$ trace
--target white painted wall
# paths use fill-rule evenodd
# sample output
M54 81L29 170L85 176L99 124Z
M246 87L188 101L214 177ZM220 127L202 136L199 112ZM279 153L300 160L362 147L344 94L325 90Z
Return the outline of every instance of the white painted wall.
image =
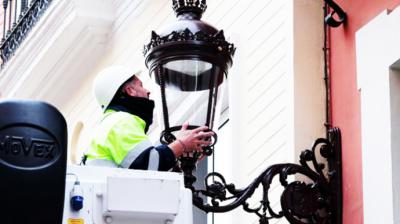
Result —
M322 3L317 1L298 0L294 1L263 1L243 6L238 24L232 25L232 29L244 24L241 29L231 31L233 39L238 48L233 67L230 72L229 84L231 89L229 106L230 120L230 125L223 128L231 128L231 132L221 131L222 135L227 135L235 142L224 145L218 145L216 150L217 170L225 171L238 186L245 186L271 164L298 161L298 152L310 146L315 137L324 137L324 115L325 111L323 79L323 47ZM235 223L257 223L257 217L239 211L230 218L225 214L215 214L215 223L221 223L224 218ZM279 194L282 189L275 182L273 186L272 202L275 208L279 210ZM256 205L261 192L257 191L254 200L250 200L250 204ZM223 156L222 153L230 153L225 148L231 148L232 155ZM229 158L233 160L228 162L222 161ZM227 172L230 165L233 172ZM279 223L286 223L284 219Z
M312 142L318 137L325 137L325 129L324 124L326 120L325 114L326 110L325 105L325 88L323 79L324 75L323 53L322 48L324 44L323 29L323 14L322 9L323 5L323 1L295 0L293 9L294 13L293 21L294 35L293 54L294 100L294 113L293 117L294 133L294 148L296 152L294 157L297 162L301 151L310 147Z
M386 11L382 13L358 31L356 35L357 57L357 74L358 84L361 94L362 157L363 167L363 180L364 224L383 223L387 224L396 223L400 223L400 208L399 199L400 185L398 184L400 171L398 165L399 161L399 145L398 114L392 114L398 112L398 95L400 86L398 79L398 71L391 71L396 69L398 65L394 64L400 57L400 30L397 29L400 19L400 10L397 9L389 14Z
M393 202L394 219L394 223L400 223L400 214L399 210L400 204L400 151L400 92L400 61L397 61L391 68L389 76L390 87L390 93L391 131L391 137L392 171Z

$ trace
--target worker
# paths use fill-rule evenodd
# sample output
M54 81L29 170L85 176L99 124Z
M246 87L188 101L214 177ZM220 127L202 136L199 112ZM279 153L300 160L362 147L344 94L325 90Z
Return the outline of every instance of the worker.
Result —
M89 148L85 153L85 165L91 165L137 169L167 171L174 167L176 163L176 158L180 157L183 153L191 153L197 151L202 151L202 146L207 146L211 144L210 138L214 133L205 126L200 127L193 130L187 130L188 123L184 124L181 131L176 140L167 145L152 146L146 133L152 123L153 112L154 108L154 101L149 99L150 92L144 87L139 77L140 71L134 72L123 66L113 66L103 70L96 76L93 87L95 96L104 113L100 124L96 131L95 135L90 144Z

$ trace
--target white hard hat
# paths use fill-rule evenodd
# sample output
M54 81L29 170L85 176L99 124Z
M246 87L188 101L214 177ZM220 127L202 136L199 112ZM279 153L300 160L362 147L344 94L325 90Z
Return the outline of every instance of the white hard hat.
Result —
M132 77L134 75L139 77L141 70L133 71L127 67L121 66L113 66L105 69L98 73L94 80L93 87L94 94L97 101L103 110L105 110L122 84Z

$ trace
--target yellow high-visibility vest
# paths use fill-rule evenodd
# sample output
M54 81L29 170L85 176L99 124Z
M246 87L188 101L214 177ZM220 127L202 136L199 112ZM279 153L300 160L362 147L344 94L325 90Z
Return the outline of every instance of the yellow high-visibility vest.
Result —
M85 154L87 158L87 165L97 165L104 166L128 168L132 163L141 153L150 148L154 148L145 133L146 122L139 117L126 112L108 109L105 112L104 116L88 149ZM157 170L156 165L158 164L150 164L152 161L151 154L150 156L149 169L153 169ZM158 158L154 158L152 162L158 163ZM154 152L154 156L158 156Z

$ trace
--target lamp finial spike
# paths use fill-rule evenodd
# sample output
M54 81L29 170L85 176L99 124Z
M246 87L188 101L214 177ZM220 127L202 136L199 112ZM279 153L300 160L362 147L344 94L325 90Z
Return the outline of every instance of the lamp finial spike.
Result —
M176 15L180 15L186 13L193 13L199 17L200 19L207 7L206 2L206 0L172 0L173 6L173 10L175 11Z

